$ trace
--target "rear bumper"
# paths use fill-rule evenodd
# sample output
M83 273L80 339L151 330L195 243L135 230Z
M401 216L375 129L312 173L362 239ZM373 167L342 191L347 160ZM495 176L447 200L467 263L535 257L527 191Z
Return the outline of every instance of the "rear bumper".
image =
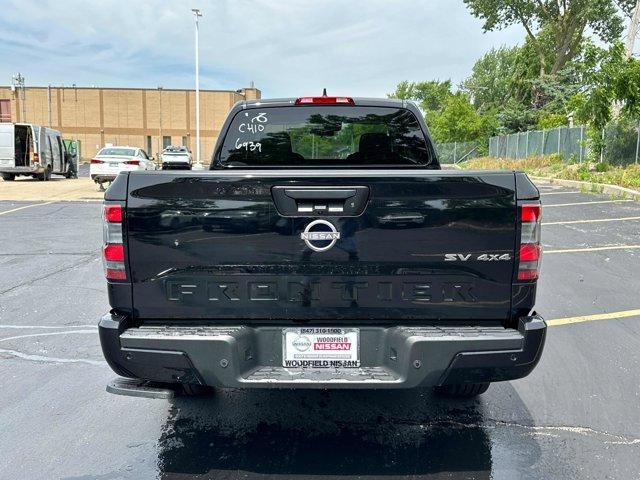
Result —
M165 170L171 169L180 170L190 170L191 168L191 164L186 162L163 162L162 165L162 169Z
M6 167L2 166L4 167L0 167L0 173L11 173L21 175L29 175L36 174L44 172L44 167L40 166L36 167L31 166L19 167Z
M539 315L520 318L518 330L492 326L438 325L384 327L360 326L360 351L362 367L357 369L329 370L285 369L282 365L282 327L236 326L213 326L199 327L173 326L129 328L126 317L109 314L100 319L99 330L102 347L106 360L114 371L122 376L166 383L186 383L239 388L405 388L467 383L505 381L524 377L530 373L539 361L545 341L546 324Z
M90 174L90 179L97 183L106 182L113 182L117 176L117 174L114 175L110 174Z

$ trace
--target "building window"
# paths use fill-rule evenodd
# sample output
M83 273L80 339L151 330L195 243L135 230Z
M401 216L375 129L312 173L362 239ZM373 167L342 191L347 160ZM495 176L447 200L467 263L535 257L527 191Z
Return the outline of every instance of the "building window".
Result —
M147 136L146 139L146 150L149 155L152 155L152 138L151 136Z
M11 109L10 100L6 99L2 99L1 101L0 99L0 122L5 123L10 123L11 121Z
M189 146L188 141L188 137L186 136L182 136L182 146L183 146L188 148Z
M171 136L163 136L163 142L162 140L163 145L163 149L167 148L167 147L171 146Z

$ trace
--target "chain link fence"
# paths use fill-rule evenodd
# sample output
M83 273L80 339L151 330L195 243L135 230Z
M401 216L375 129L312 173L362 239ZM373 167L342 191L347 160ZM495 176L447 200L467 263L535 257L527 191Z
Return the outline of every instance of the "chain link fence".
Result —
M438 153L439 160L441 164L454 164L464 160L476 158L480 156L479 151L479 146L477 142L453 142L449 143L442 143L436 144L436 149Z
M608 163L612 165L623 166L639 162L640 148L640 124L634 125L628 122L612 122L603 130L602 137L604 147L600 156L600 161Z
M539 155L559 154L565 162L573 163L586 161L589 151L586 126L562 127L545 130L530 131L492 137L489 140L489 156L500 158L519 159ZM622 166L640 162L640 125L634 125L628 122L611 122L602 132L602 143L604 147L600 153L594 151L591 159L615 165Z
M586 127L581 125L576 127L561 127L545 130L529 131L493 137L489 138L489 156L501 158L519 159L539 155L560 154L565 161L582 162L585 158L587 152L586 141Z

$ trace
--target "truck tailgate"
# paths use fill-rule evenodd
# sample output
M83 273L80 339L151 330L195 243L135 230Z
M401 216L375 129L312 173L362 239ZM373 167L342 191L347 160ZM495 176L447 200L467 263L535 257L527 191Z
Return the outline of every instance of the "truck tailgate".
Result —
M470 172L427 170L317 170L231 170L203 172L134 172L129 175L126 219L128 256L135 316L144 319L209 319L322 320L332 324L339 320L458 319L505 319L509 318L516 243L516 209L515 176L513 172ZM352 201L361 195L366 195L361 206ZM309 245L324 249L333 242L331 248L318 252Z

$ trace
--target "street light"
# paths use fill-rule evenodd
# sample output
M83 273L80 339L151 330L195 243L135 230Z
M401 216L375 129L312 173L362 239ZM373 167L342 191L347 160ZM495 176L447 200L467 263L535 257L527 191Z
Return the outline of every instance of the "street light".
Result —
M26 123L26 109L25 82L25 78L19 73L16 75L12 76L12 86L15 92L16 90L19 99L20 97L22 109L22 121Z
M196 162L195 169L202 169L200 153L200 109L199 86L199 17L203 17L200 10L195 8L190 10L193 12L195 20L195 82L196 96L195 100L196 104Z

